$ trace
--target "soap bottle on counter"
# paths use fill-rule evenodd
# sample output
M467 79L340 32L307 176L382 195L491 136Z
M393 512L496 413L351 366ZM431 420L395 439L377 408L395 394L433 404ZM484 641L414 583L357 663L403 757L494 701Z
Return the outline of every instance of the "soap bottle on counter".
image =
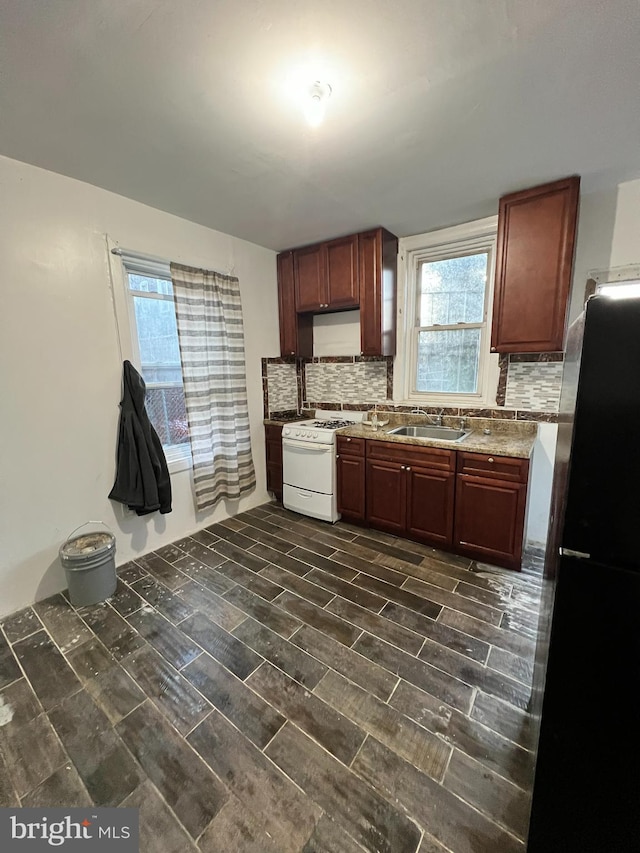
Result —
M378 430L378 417L377 412L375 409L370 420L371 428L374 432Z

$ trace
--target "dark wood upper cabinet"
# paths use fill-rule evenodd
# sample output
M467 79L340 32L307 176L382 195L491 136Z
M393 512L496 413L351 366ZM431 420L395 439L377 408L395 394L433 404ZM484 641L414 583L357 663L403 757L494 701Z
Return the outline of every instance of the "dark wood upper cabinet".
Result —
M295 279L296 309L299 313L311 312L316 313L357 308L359 303L358 258L358 239L356 234L345 237L298 249L293 250Z
M278 255L278 276L281 344L281 354L310 357L313 353L313 315L360 308L361 355L388 356L395 354L397 238L384 229L378 229L284 252Z
M379 228L358 235L361 345L361 354L373 356L391 356L395 354L396 340L396 284L398 239L385 229Z
M491 350L497 352L542 352L562 350L573 262L578 208L580 177L575 176L512 194L500 198L499 209L493 319Z
M290 356L311 357L313 353L313 320L312 315L296 314L296 299L294 277L294 261L293 252L289 251L279 254L277 258L277 271L279 310L280 334L280 350L282 356Z
M296 311L318 311L325 301L326 291L324 253L323 246L320 244L316 246L307 246L303 249L293 249L294 276L296 296Z
M348 308L357 308L359 304L358 255L358 235L353 235L334 240L325 244L326 294L324 310L338 310Z

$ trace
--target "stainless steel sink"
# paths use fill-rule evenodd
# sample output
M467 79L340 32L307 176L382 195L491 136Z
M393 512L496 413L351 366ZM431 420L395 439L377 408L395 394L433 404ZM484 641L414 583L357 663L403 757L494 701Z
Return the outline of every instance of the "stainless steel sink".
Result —
M387 434L444 441L459 442L463 440L469 435L469 431L442 426L429 425L421 426L401 426L391 430Z

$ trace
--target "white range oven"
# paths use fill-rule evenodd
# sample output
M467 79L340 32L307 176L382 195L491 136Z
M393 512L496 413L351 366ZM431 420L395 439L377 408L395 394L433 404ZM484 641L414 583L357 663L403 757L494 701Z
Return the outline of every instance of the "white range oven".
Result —
M315 419L295 423L284 427L282 433L283 467L283 505L293 511L327 521L334 522L338 520L336 488L336 444L335 435L337 430L361 422L364 416L364 412L316 410Z

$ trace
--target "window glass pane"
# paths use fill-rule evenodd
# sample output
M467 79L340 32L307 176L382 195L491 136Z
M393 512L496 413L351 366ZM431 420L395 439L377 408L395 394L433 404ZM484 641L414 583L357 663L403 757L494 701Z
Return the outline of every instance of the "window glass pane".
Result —
M163 371L168 371L174 381L181 381L180 356L174 305L172 301L158 300L135 296L134 301L135 313L142 370L146 382L162 378L169 378Z
M183 444L189 442L189 437L183 390L182 386L172 386L160 384L147 384L146 407L149 417L159 436L164 447Z
M461 323L483 323L485 289L487 280L488 252L477 254L430 262L424 262L420 265L419 276L420 289L418 310L419 326L446 325Z
M148 414L164 446L187 443L189 439L185 406L176 319L173 301L134 296L133 298L141 364L141 372L147 386L146 405Z
M146 292L172 296L173 294L172 282L169 280L156 278L130 273L128 274L130 290Z
M418 337L417 384L416 390L420 392L465 393L476 393L478 389L478 374L481 330L477 328L467 329L420 332Z

